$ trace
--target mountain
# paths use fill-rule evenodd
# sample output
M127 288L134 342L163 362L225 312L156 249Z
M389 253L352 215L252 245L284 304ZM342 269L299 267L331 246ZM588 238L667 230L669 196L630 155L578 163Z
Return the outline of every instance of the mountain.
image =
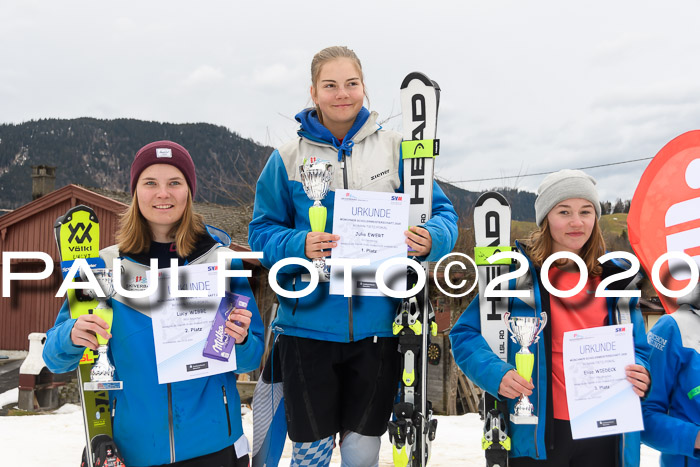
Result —
M257 178L272 150L223 127L204 123L188 124L175 124L127 119L105 120L90 118L69 119L45 119L17 124L0 124L0 208L13 209L31 201L31 166L42 165L56 166L56 189L71 183L120 191L129 191L129 169L136 151L148 142L166 139L176 141L188 149L192 156L197 169L198 181L197 200L225 204L250 204L253 200Z
M479 196L485 192L473 192L464 190L447 183L439 182L438 183L447 196L452 202L459 216L459 223L460 227L470 227L473 223L473 212L474 206ZM535 193L528 192L509 188L498 188L491 190L500 192L507 200L511 207L512 215L513 220L522 221L535 221L535 214L534 205L536 197Z
M205 123L177 124L127 119L108 120L89 118L73 119L44 119L17 124L0 124L0 209L15 209L31 201L32 186L31 166L41 165L56 166L56 189L71 183L117 191L129 191L129 169L136 151L144 145L153 141L166 139L178 142L188 149L195 163L198 179L196 200L228 205L247 205L253 202L256 181L273 149L244 138L224 127ZM462 228L472 225L473 206L480 193L467 191L445 183L439 184L456 207ZM534 221L534 194L511 189L499 189L512 206L514 220Z

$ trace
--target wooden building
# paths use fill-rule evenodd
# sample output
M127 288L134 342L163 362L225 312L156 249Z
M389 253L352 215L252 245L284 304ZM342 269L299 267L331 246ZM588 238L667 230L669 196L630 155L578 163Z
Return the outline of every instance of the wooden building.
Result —
M48 278L40 281L12 281L8 291L3 290L3 296L9 292L9 297L0 297L0 350L28 350L28 334L32 332L46 332L53 324L64 299L54 297L62 281L59 256L53 232L54 221L73 206L84 204L93 208L100 222L100 245L106 246L114 244L118 215L126 209L130 199L130 194L112 192L96 189L88 189L75 185L67 185L0 217L0 252L30 252L35 251L47 253L53 259L53 272ZM195 203L195 210L204 216L206 222L227 231L233 240L232 249L239 251L249 251L247 243L247 228L253 209L217 205L209 203ZM272 295L267 286L267 275L257 260L245 260L245 267L253 270L251 285L262 314L272 305ZM12 260L11 264L4 264L4 259L0 256L0 284L2 284L2 271L9 267L11 272L42 272L46 263L40 260Z

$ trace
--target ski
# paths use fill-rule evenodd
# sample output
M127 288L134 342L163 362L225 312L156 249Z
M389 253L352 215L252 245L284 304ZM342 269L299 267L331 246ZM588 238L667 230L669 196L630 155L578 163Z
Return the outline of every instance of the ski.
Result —
M394 420L389 422L389 434L393 447L394 466L425 466L429 460L431 443L434 439L438 421L432 417L431 403L427 399L427 350L430 343L430 335L437 335L437 326L429 297L428 280L425 287L415 296L404 301L393 325L393 333L399 337L399 349L402 359L402 373L398 401L394 407ZM439 140L435 139L440 91L438 84L419 72L413 72L406 76L401 86L401 103L403 118L403 139L402 148L404 193L410 198L409 226L419 226L424 224L431 218L434 159L439 154ZM408 278L409 290L416 282L416 274L409 271ZM425 261L422 265L428 278L429 264Z
M474 207L475 259L478 271L479 299L481 332L493 352L506 362L508 353L508 331L502 317L508 310L508 299L499 297L485 297L485 290L488 283L497 277L508 272L511 260L502 260L492 264L487 259L494 254L503 251L511 251L510 239L511 210L507 200L498 192L486 192L479 197ZM482 444L485 454L487 467L508 467L508 453L511 441L508 435L508 416L507 403L484 391L482 401L482 417L484 421ZM498 291L508 287L507 283L502 283L495 287Z
M254 391L252 403L254 430L251 467L276 467L281 459L287 435L287 427L283 391L283 382L281 378L281 364L275 338L272 349L269 354Z
M98 355L97 351L86 348L77 370L78 382L86 439L86 445L80 467L124 467L123 461L111 436L112 432L109 398L106 390L89 391L84 389L84 385L91 382L90 373ZM75 259L84 258L92 269L105 268L104 262L99 257L99 222L93 210L87 206L79 205L68 210L65 215L58 218L54 225L54 232L61 261L61 268L64 279ZM92 313L100 304L98 300L81 289L68 289L67 294L71 316L74 319L84 314Z

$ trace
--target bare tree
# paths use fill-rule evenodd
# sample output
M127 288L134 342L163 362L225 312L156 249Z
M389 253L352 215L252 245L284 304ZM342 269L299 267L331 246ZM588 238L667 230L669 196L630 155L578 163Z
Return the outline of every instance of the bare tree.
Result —
M262 167L256 167L251 158L244 156L240 150L231 155L225 155L222 159L216 154L212 154L210 167L198 168L201 178L206 181L210 194L229 200L236 205L248 205L252 203L255 197L256 184Z

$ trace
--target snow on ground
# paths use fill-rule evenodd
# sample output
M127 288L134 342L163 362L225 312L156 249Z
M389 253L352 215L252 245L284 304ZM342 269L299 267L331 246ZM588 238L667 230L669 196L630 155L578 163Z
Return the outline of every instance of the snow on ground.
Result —
M11 404L17 404L18 400L18 388L15 388L1 394L0 395L0 409L6 405Z
M0 466L7 467L73 466L78 465L84 444L84 434L80 408L75 405L67 404L51 414L28 416L12 416L0 417ZM460 416L437 416L438 424L437 437L433 444L433 451L429 466L434 467L471 466L484 466L483 453L480 448L481 422L477 414L467 414ZM379 465L383 467L392 466L391 446L385 433L382 439ZM658 466L658 452L642 445L642 467ZM243 418L244 431L251 442L253 429L252 412L247 412ZM17 401L17 388L0 395L0 406ZM287 466L291 455L291 444L287 441L280 465ZM340 466L339 448L335 449L331 465Z

